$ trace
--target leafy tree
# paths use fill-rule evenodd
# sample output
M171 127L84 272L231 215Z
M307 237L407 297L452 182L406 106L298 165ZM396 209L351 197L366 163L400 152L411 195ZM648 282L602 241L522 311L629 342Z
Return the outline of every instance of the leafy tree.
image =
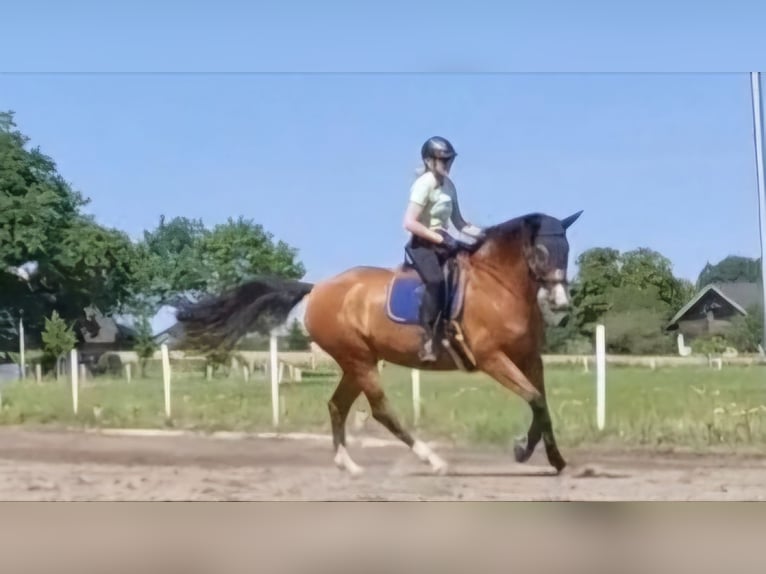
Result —
M208 289L218 290L227 288L239 283L254 275L263 274L272 274L288 278L300 279L304 274L306 269L297 259L297 250L282 241L274 242L273 235L251 220L240 217L236 220L229 218L226 223L216 225L209 234L205 234L200 241L199 250L203 263L207 268Z
M760 259L755 259L734 255L729 255L714 265L707 263L700 273L697 280L697 288L700 289L711 283L740 282L758 282L761 276Z
M13 112L0 112L0 259L4 268L10 265L19 266L28 261L38 260L46 255L49 247L55 245L63 239L69 219L77 215L80 207L88 203L78 192L73 191L56 170L56 166L52 159L42 153L39 148L25 149L30 140L16 129Z
M569 320L555 326L546 326L543 348L543 353L578 354L588 354L593 352L593 341L585 337L580 333L574 320Z
M150 321L146 314L141 314L136 325L136 337L134 345L134 350L137 354L140 360L141 376L146 378L146 368L148 360L151 359L154 353L159 348L153 337Z
M157 305L187 294L196 296L230 287L258 274L274 274L292 278L300 278L305 272L303 265L297 259L297 250L280 241L274 243L272 234L266 232L262 226L244 218L232 219L209 230L205 228L201 221L178 217L166 222L162 216L158 229L144 234L144 239L138 247L138 266L135 279L136 300Z
M130 291L136 261L134 249L126 234L100 226L79 211L88 202L80 193L72 189L58 172L54 161L37 148L27 149L29 139L16 129L13 113L0 113L0 290L2 294L0 336L6 335L5 345L15 345L8 339L17 336L11 326L22 311L32 339L41 331L45 320L54 310L67 322L82 316L85 307L92 304L106 312L121 305ZM8 271L30 262L36 262L36 270L27 281Z
M180 217L167 221L163 214L156 230L145 232L143 240L137 248L138 265L134 279L135 283L134 288L137 301L143 303L152 302L156 304L166 301L179 293L187 292L198 293L205 292L207 285L207 270L202 261L199 249L201 239L208 233L201 221Z
M678 279L673 274L670 260L656 251L646 248L641 248L621 254L621 270L622 284L634 286L640 290L651 289L655 295L655 300L665 304L670 315L687 302L694 292L693 285L688 281Z
M730 328L726 334L726 339L729 344L741 352L757 352L759 344L763 343L763 309L761 305L754 305L747 309L748 315L741 317L737 317L733 320Z
M68 351L74 348L76 343L76 336L71 326L54 310L51 317L45 319L45 328L42 334L43 352L43 366L48 369L55 365L56 369L56 379L60 376L58 365L58 359ZM76 364L73 368L77 368Z
M105 313L121 306L131 294L136 263L136 251L128 236L123 232L102 227L90 219L81 216L72 220L65 231L61 244L50 250L55 255L48 265L42 266L39 276L41 282L48 285L48 290L57 294L58 308L68 317L78 317L86 306L93 305Z
M299 322L296 318L291 325L286 337L287 349L291 351L301 351L310 349L310 339L304 332Z
M609 293L621 283L619 251L611 248L593 248L582 253L577 259L578 273L571 290L574 318L580 332L587 336L592 336L597 322L610 307Z
M567 344L576 345L575 335L584 336L587 341L592 341L597 323L603 322L607 328L607 346L610 352L625 353L672 352L672 339L663 332L665 322L695 293L692 284L688 281L675 277L669 260L658 252L647 248L640 248L622 253L615 249L602 247L586 250L577 259L578 271L571 288L573 309L571 315L572 324L564 330L549 329L548 334L553 336L549 344L562 348Z

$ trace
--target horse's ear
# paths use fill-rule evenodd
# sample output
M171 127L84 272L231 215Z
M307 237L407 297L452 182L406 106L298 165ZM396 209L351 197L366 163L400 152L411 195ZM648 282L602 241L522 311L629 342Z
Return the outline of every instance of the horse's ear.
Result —
M570 227L580 216L584 210L577 211L578 212L567 217L561 221L562 226L566 229Z

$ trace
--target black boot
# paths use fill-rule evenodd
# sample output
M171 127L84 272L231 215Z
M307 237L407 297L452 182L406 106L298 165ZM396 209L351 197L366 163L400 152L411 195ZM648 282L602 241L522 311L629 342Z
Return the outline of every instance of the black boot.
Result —
M419 353L419 359L424 362L435 362L437 358L434 347L436 343L435 323L438 315L438 296L439 286L432 286L431 288L427 288L424 293L420 311L420 322L424 332Z

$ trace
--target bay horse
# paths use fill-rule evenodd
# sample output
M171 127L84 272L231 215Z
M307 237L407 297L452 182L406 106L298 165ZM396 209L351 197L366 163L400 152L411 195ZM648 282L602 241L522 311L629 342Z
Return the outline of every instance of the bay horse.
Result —
M336 361L343 373L328 404L333 440L335 465L355 476L363 469L353 461L346 447L345 425L351 406L361 393L365 395L374 418L406 445L423 462L442 475L448 466L433 450L403 427L380 385L378 366L380 360L410 368L434 371L482 371L529 403L533 417L526 436L515 439L514 452L516 462L527 462L542 437L549 463L560 473L567 465L556 444L546 397L541 353L545 324L543 310L564 310L568 307L567 272L569 247L565 231L582 215L580 211L562 220L542 213L532 213L486 228L484 238L461 250L450 259L446 281L450 295L443 301L441 323L453 329L442 341L437 361L424 363L417 357L422 329L416 321L422 282L406 262L394 269L366 266L356 266L315 284L273 277L256 278L219 295L183 306L176 315L184 330L185 344L208 349L231 349L247 332L266 332L284 322L292 309L305 299L304 327L313 341Z

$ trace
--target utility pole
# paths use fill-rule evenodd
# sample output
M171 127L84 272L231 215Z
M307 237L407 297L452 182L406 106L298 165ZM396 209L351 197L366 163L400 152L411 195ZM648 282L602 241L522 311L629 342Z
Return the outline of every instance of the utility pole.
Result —
M763 126L764 121L761 77L761 72L751 72L751 86L754 129L755 151L759 213L759 228L761 251L761 277L763 312L762 318L764 331L761 343L763 348L766 349L766 184L764 176L764 149Z

